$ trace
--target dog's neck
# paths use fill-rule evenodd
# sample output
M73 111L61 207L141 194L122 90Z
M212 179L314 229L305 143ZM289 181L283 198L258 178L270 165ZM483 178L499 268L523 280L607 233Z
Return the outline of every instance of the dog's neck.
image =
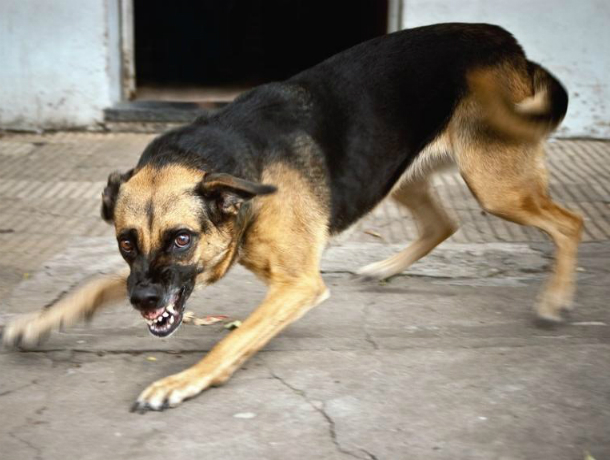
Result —
M242 204L235 218L233 233L233 237L225 250L225 256L218 263L213 270L213 274L207 281L208 284L214 283L222 278L241 256L241 250L244 237L252 221L253 211L251 202L247 201Z
M236 254L241 249L243 241L244 236L252 222L253 212L252 203L249 201L247 201L242 204L238 213L236 217L235 224L235 236L234 240L236 249Z

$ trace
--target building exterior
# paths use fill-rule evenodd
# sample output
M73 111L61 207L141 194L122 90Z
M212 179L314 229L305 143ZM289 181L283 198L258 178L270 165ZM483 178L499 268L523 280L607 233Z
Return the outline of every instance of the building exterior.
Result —
M6 129L33 130L84 127L92 127L103 121L103 109L121 100L121 83L119 17L119 0L2 0L0 4L0 127Z
M0 129L35 130L78 128L94 129L104 122L104 109L130 98L134 90L133 0L2 0L0 4ZM513 0L388 0L383 5L388 11L388 31L438 22L486 22L499 24L514 33L532 59L543 64L563 81L570 92L571 102L567 117L557 135L564 137L610 138L610 9L608 0ZM348 6L345 11L345 20L350 22L350 11ZM342 32L338 23L337 34Z

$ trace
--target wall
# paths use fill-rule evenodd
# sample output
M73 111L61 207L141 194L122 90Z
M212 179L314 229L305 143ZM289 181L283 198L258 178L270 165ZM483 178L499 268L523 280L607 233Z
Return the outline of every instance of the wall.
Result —
M0 0L0 129L46 129L93 126L103 120L102 110L120 100L119 0ZM571 98L568 114L558 134L562 136L581 136L610 138L610 25L610 0L391 0L404 2L394 13L402 11L402 27L409 27L447 21L486 22L500 24L513 32L525 48L530 58L541 63L559 77L568 88Z
M610 138L610 1L605 0L410 0L404 0L402 27L412 27L439 22L488 22L503 26L512 32L524 47L529 58L544 65L564 83L570 94L570 104L567 116L558 132L558 136L581 136L603 138Z
M103 120L102 110L120 99L120 88L118 0L1 0L0 5L0 127L8 129L47 129L91 126Z

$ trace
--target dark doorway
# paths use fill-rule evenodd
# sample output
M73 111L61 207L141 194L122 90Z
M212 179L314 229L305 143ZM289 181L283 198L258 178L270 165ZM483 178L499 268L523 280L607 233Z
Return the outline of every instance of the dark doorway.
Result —
M363 41L387 33L388 0L202 0L198 1L134 0L136 91L138 98L172 100L230 99L243 90L260 83L284 79L338 52Z

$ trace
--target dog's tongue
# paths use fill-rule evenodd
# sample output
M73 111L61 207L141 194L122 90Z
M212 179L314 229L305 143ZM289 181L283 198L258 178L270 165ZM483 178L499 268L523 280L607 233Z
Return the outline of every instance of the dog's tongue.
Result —
M142 311L141 314L143 317L149 320L153 320L162 315L165 309L163 306L162 308L152 311Z

